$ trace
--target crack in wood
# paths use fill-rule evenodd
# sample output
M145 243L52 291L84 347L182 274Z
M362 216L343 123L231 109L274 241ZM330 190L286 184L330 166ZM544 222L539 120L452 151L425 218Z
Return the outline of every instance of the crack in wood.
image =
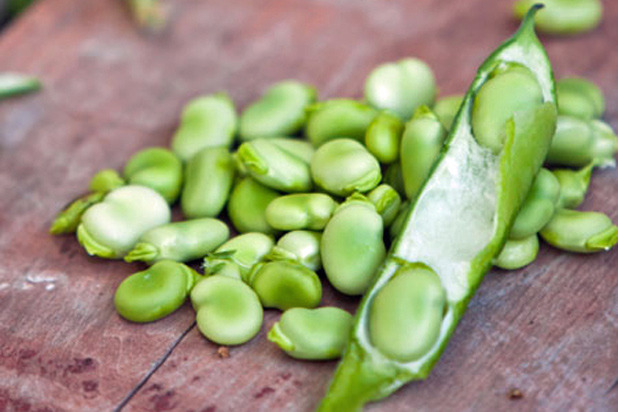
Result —
M161 358L156 361L146 374L118 405L117 407L112 410L115 412L120 412L131 400L156 372L166 361L170 356L174 350L181 342L190 331L197 325L194 321L180 336L179 338L174 341Z

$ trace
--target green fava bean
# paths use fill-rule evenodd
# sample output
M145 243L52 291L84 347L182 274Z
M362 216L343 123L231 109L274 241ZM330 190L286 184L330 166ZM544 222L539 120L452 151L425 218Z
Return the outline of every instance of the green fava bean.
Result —
M173 137L171 144L172 150L184 161L189 160L194 154L207 147L216 147L223 146L228 148L232 145L237 128L237 117L234 104L225 92L211 95L199 97L189 102L183 109L179 127Z
M375 207L377 212L380 214L386 227L390 226L397 216L401 205L401 198L397 191L387 184L382 184L367 194L367 197Z
M126 182L115 170L111 169L103 169L96 173L91 179L89 183L89 190L93 192L107 193L126 184Z
M228 149L224 147L204 148L195 154L187 163L185 171L185 184L182 191L181 200L181 208L185 217L192 219L203 217L214 217L220 214L229 197L233 182L235 170L233 159Z
M260 233L251 232L236 236L217 248L215 252L211 254L204 259L204 268L207 275L219 274L247 281L247 277L252 267L259 262L261 262L274 246L274 242L271 236Z
M401 268L376 294L369 310L369 336L374 346L384 354L402 362L409 362L420 358L431 348L438 338L446 303L446 294L439 277L434 271L426 267Z
M330 196L320 193L301 193L282 196L273 200L266 209L266 219L269 225L275 229L288 231L301 229L322 230L326 225L337 205L337 204Z
M307 141L294 138L270 138L269 142L277 146L281 149L299 158L305 162L305 163L309 164L314 153L315 153L315 149L311 143Z
M474 136L479 144L492 150L494 154L499 153L501 149L511 123L507 123L516 111L527 110L540 106L543 102L541 87L529 70L521 66L498 68L490 79L480 88L475 98L472 113L472 127Z
M92 206L83 214L80 224L77 229L77 236L80 243L90 255L113 259L122 257L134 247L142 234L153 228L169 222L171 217L170 209L164 198L155 191L143 186L129 185L117 189L111 192L99 203Z
M559 209L551 220L543 229L540 233L541 237L548 243L556 248L572 252L587 253L591 253L609 250L618 242L618 226L614 225L609 217L603 213L595 212L584 212L566 209Z
M49 233L56 235L74 233L81 221L83 214L92 206L102 201L106 193L96 192L81 197L73 201L58 214L50 226Z
M256 180L264 185L273 189L285 192L303 192L310 191L313 186L309 164L302 159L283 149L278 145L271 142L270 139L257 139L243 143L239 148L237 153L238 159L242 162L248 173Z
M558 102L558 114L571 116L586 120L590 120L601 117L605 109L605 99L601 90L593 83L585 79L579 78L565 78L556 82L556 90Z
M575 167L583 167L594 161L595 166L603 167L614 166L615 162L614 155L618 149L618 140L610 126L600 120L587 121L568 116L559 116L556 131L546 159L547 164Z
M267 187L262 185L250 177L248 177L239 181L233 189L227 206L228 214L232 223L237 230L242 233L251 232L261 232L267 234L274 234L275 230L267 223L266 216L266 209L270 202L280 196L279 193Z
M258 138L268 138L278 136L295 134L302 129L306 120L306 107L316 101L317 94L315 88L297 81L287 80L278 83L270 87L260 99L246 108L240 118L239 134L242 141L246 141Z
M315 232L303 230L296 230L287 233L279 239L276 245L266 257L271 260L289 260L296 261L311 270L316 271L321 268L320 246L321 236L320 232Z
M200 281L193 289L191 293L191 302L197 314L196 320L199 331L208 339L220 345L238 345L249 341L259 332L263 321L263 310L258 297L254 291L242 281L225 276L215 275Z
M401 143L401 150L400 158L403 181L407 199L414 199L422 187L442 149L444 141L447 135L446 131L435 114L425 106L421 106L417 111L412 119L406 124Z
M132 157L126 165L123 173L128 183L132 185L140 185L148 187L160 193L166 200L170 204L174 203L180 193L182 186L183 175L182 164L179 158L173 153L167 149L155 147L146 149L139 152Z
M219 220L210 218L192 220L169 223L152 229L143 234L136 245L123 259L128 262L139 261L150 263L166 259L181 262L185 262L201 258L215 249L229 238L229 229L226 224Z
M538 232L547 224L554 214L560 195L560 184L557 178L549 170L542 168L539 172L514 222L509 235L509 239L522 239L527 238Z
M295 308L285 311L278 322L274 324L267 336L270 341L276 344L290 356L297 359L314 360L327 360L339 358L347 344L352 323L352 316L344 310L334 307L323 307L315 309Z
M367 129L374 118L378 114L376 110L365 104L352 100L340 99L315 103L308 108L308 117L305 131L305 135L316 148L327 142L334 139L344 137L353 139L363 142Z
M401 137L404 126L403 122L396 116L388 112L380 112L370 124L365 135L365 145L368 151L378 159L382 164L389 164L395 162L399 157L399 149Z
M259 297L262 304L265 308L274 308L285 310L296 307L312 308L319 305L322 295L322 288L320 280L315 272L296 262L283 260L264 263L259 263L255 265L248 276L249 283Z
M400 162L396 162L388 166L384 174L384 182L392 187L397 191L402 198L406 198L405 188L402 170Z
M401 204L399 209L395 218L391 224L389 228L389 239L392 241L397 238L405 222L410 206L410 201L406 201Z
M597 27L601 20L603 8L600 0L542 0L545 8L539 11L536 21L536 26L539 30L549 34L553 34L564 35L581 33L589 31ZM514 5L514 13L517 18L521 19L525 15L529 8L539 2L536 0L517 0Z
M320 246L323 267L327 277L332 285L340 292L350 295L361 295L367 289L377 269L385 257L385 246L383 240L383 221L371 203L356 196L352 196L338 208L324 230Z
M592 163L587 166L579 170L563 169L555 169L552 172L557 179L560 185L560 194L557 206L559 208L575 209L582 204L589 185L591 175L594 165Z
M375 108L391 110L403 120L408 120L420 105L433 105L436 95L436 83L434 75L430 67L420 59L408 58L392 63L387 63L379 66L372 71L365 82L364 94L368 102Z
M114 303L117 311L123 318L135 322L151 322L163 318L178 309L184 303L196 280L199 276L192 269L185 265L177 262L163 260L155 264L146 270L132 274L121 283L115 292Z
M526 238L515 240L508 240L498 256L493 259L493 264L501 269L510 270L520 269L530 264L536 259L539 249L539 242L537 234L534 234Z
M378 185L382 177L379 163L366 149L362 144L352 139L343 138L333 140L319 147L311 161L311 174L316 184L328 192L338 196L346 196L356 192L367 192Z
M433 107L433 111L447 131L450 130L453 121L463 101L464 95L452 95L439 99Z

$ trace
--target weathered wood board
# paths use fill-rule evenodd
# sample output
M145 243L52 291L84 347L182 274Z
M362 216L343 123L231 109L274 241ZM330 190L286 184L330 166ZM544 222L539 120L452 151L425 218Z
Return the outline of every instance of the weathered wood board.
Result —
M249 344L230 350L230 358L219 357L217 347L199 336L190 306L155 324L135 325L121 320L113 310L112 297L118 282L141 266L88 258L73 237L53 238L46 233L54 213L83 190L90 176L101 167L120 167L132 153L145 146L167 144L177 124L179 110L188 99L199 94L227 90L240 107L258 96L270 82L293 77L315 84L323 97L360 97L365 76L377 63L418 55L434 68L442 95L464 91L487 54L514 31L517 25L510 17L510 2L471 1L225 0L170 2L173 17L168 31L154 37L138 33L118 1L43 0L0 34L0 71L13 70L40 76L46 86L40 93L0 103L0 373L0 411L76 411L121 409L128 411L309 411L316 405L336 364L292 361L265 340L265 333L279 315L269 310L262 333ZM544 246L538 262L518 272L492 271L486 278L444 355L427 381L408 385L386 401L374 404L368 410L475 411L618 410L618 252L585 257L563 254ZM618 3L606 1L605 23L591 34L570 38L543 37L558 76L579 75L591 78L604 89L607 99L606 120L618 129ZM602 210L618 222L618 170L596 171L585 209ZM352 310L356 301L326 289L325 304L339 303ZM514 388L524 395L520 399L508 396Z

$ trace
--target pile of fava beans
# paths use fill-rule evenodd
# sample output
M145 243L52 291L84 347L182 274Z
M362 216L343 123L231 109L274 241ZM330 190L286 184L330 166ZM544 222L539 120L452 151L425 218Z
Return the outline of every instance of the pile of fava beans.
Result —
M144 270L128 276L115 292L115 306L121 317L134 322L151 322L171 314L190 298L201 334L219 345L238 345L249 341L262 329L263 308L283 310L281 318L270 331L267 337L292 357L304 359L331 359L339 357L348 339L353 316L337 307L320 307L323 275L339 293L361 296L368 287L440 153L463 96L455 95L436 100L436 82L430 67L418 59L410 58L376 67L365 80L364 100L338 99L319 101L314 87L291 79L274 84L238 115L234 104L224 92L199 97L187 103L169 148L151 147L132 155L121 173L106 168L90 180L89 193L76 200L56 217L50 231L54 234L74 233L89 255L145 263ZM594 169L614 166L618 140L610 126L600 119L604 111L604 96L598 87L583 78L565 78L557 81L559 114L556 132L548 155L511 230L507 243L493 265L510 271L534 262L539 249L539 237L560 250L585 253L601 250L595 238L613 236L618 242L618 229L604 213L575 211L583 201ZM170 206L177 204L185 220L172 223Z

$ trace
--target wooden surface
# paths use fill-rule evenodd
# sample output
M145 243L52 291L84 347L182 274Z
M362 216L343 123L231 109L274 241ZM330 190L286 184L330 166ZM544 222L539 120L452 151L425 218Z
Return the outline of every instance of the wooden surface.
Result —
M293 77L316 85L323 99L338 96L360 97L365 75L378 63L416 55L434 67L442 94L464 91L487 54L514 31L517 25L510 17L510 1L471 1L249 0L173 1L171 28L157 37L138 34L117 0L43 0L0 34L0 71L13 70L41 76L46 88L38 94L0 103L0 352L0 411L86 411L122 409L126 411L310 411L324 392L335 362L313 363L290 360L264 338L279 314L268 310L261 334L247 345L231 349L229 359L218 356L217 347L199 336L189 305L155 324L135 325L121 320L113 310L112 297L118 282L141 266L89 258L73 237L51 237L46 232L53 215L69 200L82 192L93 172L103 167L120 167L133 152L146 146L168 144L183 104L196 94L227 90L241 108L257 96L270 82ZM539 260L519 272L492 271L481 286L441 360L427 381L411 384L367 410L470 411L618 410L618 251L591 256L568 255L543 246ZM604 24L592 33L574 38L543 38L558 76L579 75L593 79L607 95L607 121L618 128L618 3L607 1ZM618 222L618 170L596 171L585 209L603 210ZM326 289L325 303L340 302L350 310L356 302ZM508 396L516 388L524 395L518 400Z

